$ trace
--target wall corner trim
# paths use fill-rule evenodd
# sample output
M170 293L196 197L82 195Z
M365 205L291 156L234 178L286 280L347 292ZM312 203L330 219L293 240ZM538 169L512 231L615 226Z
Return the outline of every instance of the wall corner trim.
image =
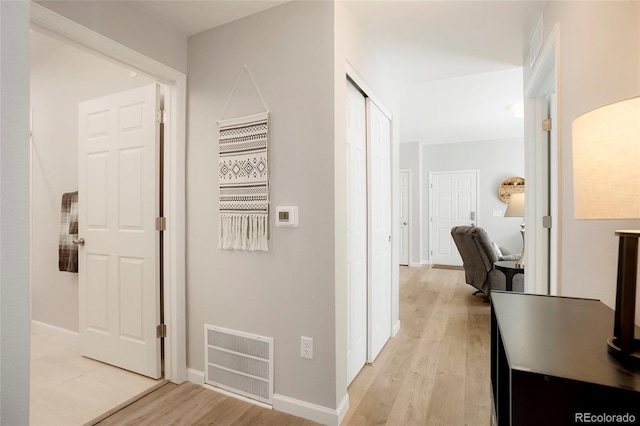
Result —
M205 375L203 371L196 370L191 368L187 368L187 380L192 383L199 385L204 385L204 383Z
M394 337L397 335L401 328L401 323L399 319L394 325L392 329L392 337Z
M273 394L273 409L293 415L311 420L326 425L338 426L349 408L348 397L347 393L339 405L337 409L333 409L278 394Z

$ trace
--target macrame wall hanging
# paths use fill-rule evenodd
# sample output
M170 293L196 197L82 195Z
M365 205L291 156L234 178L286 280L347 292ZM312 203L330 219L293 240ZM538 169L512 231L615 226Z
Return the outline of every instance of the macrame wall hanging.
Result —
M269 111L248 67L244 65L226 102L220 117L217 122L219 126L219 199L220 203L219 222L219 248L227 250L253 250L268 251L269 195L269 175L268 152L269 126ZM224 119L224 115L242 76L246 71L265 109L265 112L233 118Z

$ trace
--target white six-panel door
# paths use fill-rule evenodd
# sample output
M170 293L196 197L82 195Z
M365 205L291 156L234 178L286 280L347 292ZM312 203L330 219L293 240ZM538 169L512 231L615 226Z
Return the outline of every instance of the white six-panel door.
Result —
M369 306L368 361L373 362L391 335L391 172L390 156L391 150L391 134L390 119L368 98L366 98L369 152L369 293Z
M400 238L399 247L400 251L399 258L399 265L409 265L409 187L410 171L400 171L400 225L399 223L400 230L399 234Z
M84 102L79 105L79 195L78 200L79 236L86 243L79 247L79 282L80 338L83 355L154 378L161 377L160 339L156 338L156 328L160 318L158 261L158 233L155 226L159 203L159 126L156 122L156 112L159 108L159 88L156 84Z
M454 265L462 265L462 260L450 233L454 226L477 224L477 171L462 171L460 172L433 172L429 174L430 186L430 220L429 224L430 246L430 259L433 264Z
M348 278L347 282L349 302L348 307L347 373L348 383L352 381L366 362L367 346L367 210L366 140L365 98L351 83L347 82L347 97L346 101L347 113L347 209L348 213L347 228L347 258Z

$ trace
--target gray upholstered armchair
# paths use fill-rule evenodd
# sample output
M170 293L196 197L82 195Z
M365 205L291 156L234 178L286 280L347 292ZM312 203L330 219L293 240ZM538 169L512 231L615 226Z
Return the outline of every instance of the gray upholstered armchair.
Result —
M482 227L468 226L459 226L451 228L451 234L461 256L465 273L466 282L474 287L488 297L491 290L506 290L506 280L503 273L494 269L494 263L503 260L518 260L519 255L514 255L492 243L486 231ZM517 274L513 279L513 291L524 291L524 278L523 274Z

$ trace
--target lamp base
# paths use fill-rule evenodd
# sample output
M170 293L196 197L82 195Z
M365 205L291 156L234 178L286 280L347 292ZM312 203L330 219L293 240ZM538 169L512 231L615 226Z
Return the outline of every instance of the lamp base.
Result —
M619 361L622 366L635 369L640 369L640 339L633 339L632 344L631 353L624 353L618 345L618 340L616 337L612 337L607 339L608 353L617 360Z

